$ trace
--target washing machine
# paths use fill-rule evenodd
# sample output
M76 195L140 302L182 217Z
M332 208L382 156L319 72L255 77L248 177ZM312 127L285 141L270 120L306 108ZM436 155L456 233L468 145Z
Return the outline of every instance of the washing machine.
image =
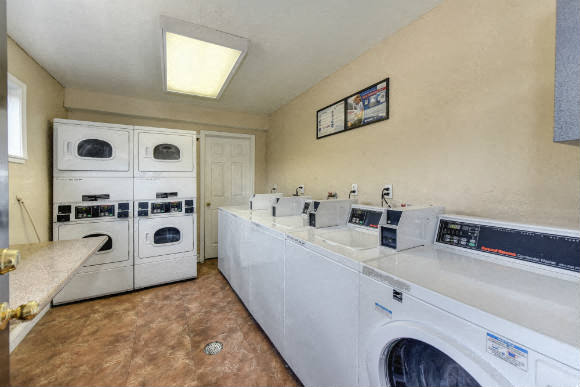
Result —
M196 228L195 197L178 199L172 198L134 201L134 241L135 263L134 272L135 288L139 288L197 277Z
M360 277L359 386L428 386L433 385L472 386L576 386L580 379L580 319L578 307L580 257L580 233L575 230L564 230L459 216L444 215L439 218L434 244L404 251L364 262Z
M132 290L133 286L133 219L131 201L116 202L108 201L94 201L96 202L56 203L52 209L55 215L53 225L53 236L55 240L68 240L99 236L107 236L107 241L94 255L89 258L74 276L56 296L53 300L53 304L59 304Z
M133 177L133 127L130 126L61 119L53 119L54 128L53 143L53 177L81 177L85 178L92 177L125 178Z
M424 236L423 244L432 244L435 227L428 225L436 223L436 214L442 211L441 207L413 207L390 209L352 204L346 225L323 228L313 228L287 233L285 265L286 280L285 287L285 358L302 382L308 386L350 386L358 384L358 334L359 276L363 262L398 253L396 249L380 245L379 227L389 219L388 211L396 211L401 218L399 234L406 235L412 232L408 228L418 228L432 231ZM318 213L315 222L327 223L327 219L334 219L337 215L324 211Z

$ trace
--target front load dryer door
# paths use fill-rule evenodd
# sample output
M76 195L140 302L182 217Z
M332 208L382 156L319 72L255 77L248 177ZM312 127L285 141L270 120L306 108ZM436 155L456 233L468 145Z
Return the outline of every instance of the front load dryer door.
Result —
M142 218L138 220L138 257L142 259L164 255L184 253L193 251L194 247L194 224L192 216L167 216L169 217Z
M194 172L194 137L190 135L166 134L156 133L140 132L138 135L138 172Z
M368 341L370 345L366 354L370 386L377 386L482 386L508 386L512 385L500 373L473 352L450 337L445 336L433 328L411 321L396 321L384 325L375 331Z
M100 236L107 236L107 240L100 250L87 260L84 266L91 266L128 261L130 260L129 251L129 245L130 241L129 232L129 220L95 222L62 224L58 226L58 234L54 237L59 240L69 240Z
M110 129L85 125L59 124L55 128L56 133L55 137L57 169L61 171L103 171L126 172L130 171L130 148L131 134L130 130Z

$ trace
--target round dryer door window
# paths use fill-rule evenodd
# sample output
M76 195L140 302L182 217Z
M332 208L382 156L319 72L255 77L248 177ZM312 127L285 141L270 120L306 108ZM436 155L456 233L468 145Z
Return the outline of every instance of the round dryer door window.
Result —
M87 158L104 159L108 159L112 158L113 152L113 148L111 144L105 141L98 139L86 139L79 142L77 146L77 153L79 157Z
M175 145L171 144L159 144L154 147L153 153L153 157L157 160L176 161L180 160L181 156L180 148Z
M399 387L408 386L480 386L476 381L465 369L443 352L432 346L419 340L408 338L396 340L386 351L384 359L387 385Z

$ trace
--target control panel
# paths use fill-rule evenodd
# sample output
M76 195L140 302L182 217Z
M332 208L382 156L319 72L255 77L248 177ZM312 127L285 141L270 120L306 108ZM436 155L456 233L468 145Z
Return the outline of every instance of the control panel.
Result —
M166 201L156 202L138 202L137 215L140 217L154 215L175 214L179 214L183 213L187 214L191 214L195 213L195 205L194 200L189 199L187 200Z
M121 203L114 203L87 205L79 205L65 204L57 206L57 222L67 222L73 220L86 220L96 218L112 218L116 217L121 218L129 218L130 214L130 203L126 202Z
M307 214L310 208L311 202L305 202L302 210L302 214L305 215Z
M382 212L380 211L373 210L361 208L352 208L350 214L349 220L349 224L371 228L378 229L382 216Z
M440 218L436 239L438 243L490 254L580 273L580 237L532 231L508 226L504 227Z

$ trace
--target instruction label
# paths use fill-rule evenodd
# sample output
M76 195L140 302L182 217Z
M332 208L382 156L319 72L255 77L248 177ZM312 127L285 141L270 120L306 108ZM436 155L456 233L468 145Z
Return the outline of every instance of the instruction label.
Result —
M487 335L487 352L501 359L522 370L527 372L528 366L528 351L525 349L505 339L492 334L488 332Z

